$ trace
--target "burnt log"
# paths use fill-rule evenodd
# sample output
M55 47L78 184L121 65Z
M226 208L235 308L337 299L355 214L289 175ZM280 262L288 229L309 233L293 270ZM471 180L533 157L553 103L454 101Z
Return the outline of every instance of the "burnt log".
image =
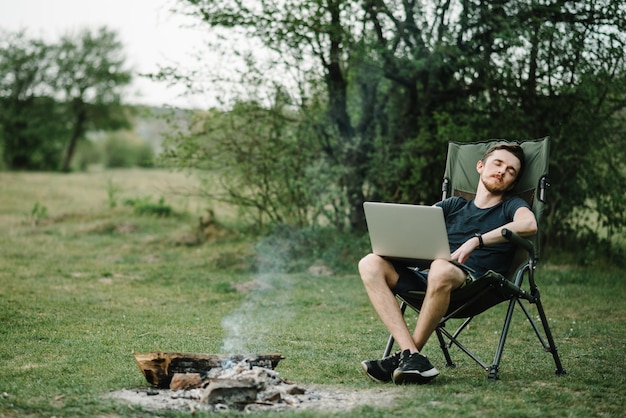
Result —
M203 383L201 375L198 373L175 373L172 378L170 385L170 389L174 391L195 389L200 387Z
M194 353L159 352L154 352L150 353L133 353L136 361L146 380L151 384L161 388L168 388L175 373L198 373L204 378L212 368L223 368L227 364L238 363L245 360L252 366L264 367L273 370L284 357L280 354L233 355L198 354Z

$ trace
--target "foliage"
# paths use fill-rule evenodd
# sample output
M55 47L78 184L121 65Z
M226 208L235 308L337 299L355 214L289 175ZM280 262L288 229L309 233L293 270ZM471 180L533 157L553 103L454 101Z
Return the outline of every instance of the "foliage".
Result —
M54 64L58 71L54 84L62 102L67 105L67 112L72 122L72 131L67 146L65 158L61 170L68 172L77 142L84 137L88 128L96 129L104 127L115 129L129 127L128 118L119 102L121 88L131 82L131 72L125 68L125 59L121 42L116 33L102 26L94 33L86 29L75 35L68 34L62 37L56 51Z
M116 185L110 177L107 181L107 186L108 206L111 210L112 209L116 208L118 203L117 201L117 197L118 193L120 190L119 186Z
M2 156L8 168L49 170L60 168L64 171L69 170L78 141L84 139L87 129L117 129L128 126L129 116L119 102L119 92L131 79L130 72L124 68L124 58L121 54L122 46L115 33L103 27L93 33L86 29L76 35L68 34L62 37L58 43L49 44L37 39L28 38L24 32L3 33L0 50L0 142L3 150Z
M173 211L171 206L165 203L164 197L161 197L156 203L152 202L152 198L148 196L145 197L125 199L124 204L133 208L135 215L154 215L160 217L168 217L172 215Z
M67 120L56 102L50 97L46 96L50 91L51 75L48 67L53 53L50 47L37 40L27 38L23 32L3 33L0 42L0 140L3 161L8 168L21 169L47 169L59 167L59 157L63 150L63 141L68 132L66 125Z
M48 211L46 206L42 205L38 202L35 202L29 216L31 225L35 226L39 224L43 221L48 218Z
M87 171L91 166L95 165L102 164L104 159L100 144L88 139L77 144L76 150L71 166L71 171Z
M213 176L208 176L208 183L204 191L208 198L238 205L242 211L253 219L257 225L262 226L268 221L273 224L285 223L302 226L319 216L317 189L326 187L325 178L310 166L310 161L315 155L313 144L304 145L305 138L298 135L297 115L290 114L288 104L280 101L280 96L269 110L254 103L241 103L228 112L215 111L197 114L190 133L172 137L168 142L169 146L164 153L165 158L185 166L200 167L219 174L219 184L215 184Z
M64 149L64 141L69 133L67 121L58 104L54 100L44 97L36 97L23 101L0 98L0 120L0 139L3 151L2 156L7 168L25 170L52 170L57 169Z
M111 168L134 167L136 166L143 167L149 167L153 166L155 157L154 152L150 144L128 131L116 131L109 133L100 141L97 144L101 150L104 166Z
M288 93L298 135L299 149L308 167L325 167L332 193L318 195L318 205L335 213L329 217L334 225L363 229L362 201L381 200L421 203L437 201L447 142L503 138L515 140L552 136L554 145L552 159L553 199L547 213L548 231L556 242L567 242L578 227L574 208L585 208L599 212L598 224L612 236L624 231L624 147L620 146L624 128L623 108L626 102L625 22L626 8L623 2L581 0L573 2L501 1L396 2L381 0L287 1L179 0L179 11L197 18L199 23L218 35L244 38L264 47L270 59L241 48L222 61L247 64L226 81L232 102L249 102L250 95L231 91L232 84L245 85L256 91ZM210 78L212 87L224 85L224 72ZM307 181L306 170L290 172L289 183L295 174ZM259 136L257 144L267 144L268 156L273 146ZM242 187L255 176L240 176ZM265 166L269 161L251 160L246 162ZM308 217L308 222L316 223L322 218ZM263 211L272 201L264 201Z
M95 166L100 166L110 168L123 168L138 167L149 168L154 167L156 158L153 146L147 141L137 135L133 132L125 130L99 132L78 143L71 165L71 171L87 171Z

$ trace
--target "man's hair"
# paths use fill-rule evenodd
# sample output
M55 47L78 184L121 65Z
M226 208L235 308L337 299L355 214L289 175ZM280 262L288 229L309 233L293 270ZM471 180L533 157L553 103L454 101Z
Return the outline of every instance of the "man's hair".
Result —
M487 158L493 153L498 150L505 150L513 154L520 162L520 169L516 177L515 181L517 182L521 177L522 172L524 168L525 162L525 157L524 152L520 145L511 143L501 143L493 146L488 149L480 160L485 163Z

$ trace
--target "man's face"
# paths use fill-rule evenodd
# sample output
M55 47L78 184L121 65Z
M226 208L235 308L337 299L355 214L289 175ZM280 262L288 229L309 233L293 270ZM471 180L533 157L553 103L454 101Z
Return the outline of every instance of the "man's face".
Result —
M516 179L521 167L520 161L511 153L505 150L497 150L488 156L485 162L479 161L477 164L477 169L480 175L480 180L489 192L497 194L502 194L513 188Z

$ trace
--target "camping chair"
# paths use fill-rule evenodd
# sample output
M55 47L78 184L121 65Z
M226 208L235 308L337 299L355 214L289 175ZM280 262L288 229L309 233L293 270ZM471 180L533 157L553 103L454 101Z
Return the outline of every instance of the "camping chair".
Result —
M517 245L518 249L506 277L491 271L465 286L452 292L449 309L435 331L445 358L447 367L455 367L448 349L455 345L488 372L489 380L497 380L500 362L515 308L519 306L529 321L544 349L552 354L556 367L556 374L561 375L566 373L562 366L541 301L539 291L535 281L534 274L539 255L539 233L531 240L523 238L509 230L503 230L503 236ZM454 196L462 196L468 199L473 198L479 181L479 176L475 168L477 162L492 145L506 141L492 140L483 142L467 143L449 142L447 159L442 190L442 199ZM548 183L547 179L550 142L548 137L542 139L520 142L525 154L526 160L522 176L512 193L521 197L529 203L539 223L544 207ZM509 301L503 327L493 362L490 366L458 340L461 333L477 315L505 301ZM408 305L419 314L425 291L416 291L397 295L403 315ZM465 320L452 334L445 327L447 321L453 318ZM543 334L531 316L529 309L530 304L535 304L543 329ZM389 356L394 344L394 338L390 335L383 357ZM524 277L528 280L524 286Z

